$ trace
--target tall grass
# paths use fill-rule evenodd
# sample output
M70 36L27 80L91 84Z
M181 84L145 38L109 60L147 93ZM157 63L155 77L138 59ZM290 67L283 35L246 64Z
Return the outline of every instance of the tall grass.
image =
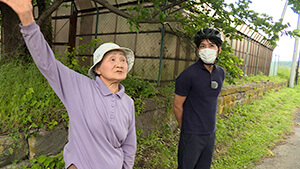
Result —
M218 118L217 127L216 150L213 164L213 168L219 169L226 168L251 168L255 162L259 161L261 157L267 156L272 154L270 150L278 143L284 139L287 134L291 132L293 126L293 122L295 110L299 108L300 98L300 87L296 87L294 88L284 88L278 91L271 91L264 95L262 99L256 100L249 104L237 106L237 107L223 114Z
M22 132L27 130L33 127L43 127L43 125L50 125L53 119L58 120L62 118L64 107L61 103L58 98L50 87L45 78L39 72L34 64L30 63L25 64L21 62L11 62L9 63L0 63L0 101L0 134L4 134L10 132Z
M287 79L288 80L290 76L290 74L291 68L287 66L279 66L278 71L278 77L282 78L283 79Z

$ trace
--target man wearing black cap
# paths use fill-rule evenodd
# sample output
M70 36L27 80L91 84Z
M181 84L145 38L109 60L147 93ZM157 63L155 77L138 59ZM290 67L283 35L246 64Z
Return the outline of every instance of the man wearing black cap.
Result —
M197 47L196 54L199 58L197 62L187 68L180 74L176 80L174 102L173 106L175 115L179 125L181 128L180 138L178 150L178 169L209 169L211 165L214 148L215 133L216 127L216 117L218 97L221 90L225 75L223 68L217 65L216 62L218 60L217 55L221 52L222 38L221 33L215 29L207 28L199 31L194 38L194 41Z

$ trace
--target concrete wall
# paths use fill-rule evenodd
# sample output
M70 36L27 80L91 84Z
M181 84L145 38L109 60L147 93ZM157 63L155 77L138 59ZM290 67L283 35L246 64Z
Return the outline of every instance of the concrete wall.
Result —
M41 155L45 155L49 156L58 154L63 148L67 141L67 127L66 123L62 123L61 125L55 126L53 130L46 129L44 128L37 131L31 131L32 134L27 138L24 137L16 142L10 136L0 136L0 165L1 169L11 168L11 162L12 164L15 160L22 161L20 165L28 164L28 160L35 158ZM274 82L263 82L259 83L254 83L237 86L224 86L219 97L218 114L222 114L226 110L233 107L238 104L243 104L259 98L266 92L272 89L278 90L283 87L287 86L287 82L279 83L275 84ZM164 98L159 98L160 102L158 102L154 99L144 99L144 111L136 117L136 127L137 131L142 131L140 137L145 137L156 129L160 130L163 126L167 125L173 129L176 129L177 125L172 109L168 113L166 110L166 104L168 100ZM16 164L15 168L21 167Z
M287 82L277 83L267 81L265 82L257 83L253 83L244 85L228 86L223 87L219 97L218 104L218 114L222 114L222 112L228 110L226 109L232 108L238 104L241 104L248 103L252 100L255 100L262 96L264 93L272 89L277 90L281 88L281 87L285 87L287 86Z

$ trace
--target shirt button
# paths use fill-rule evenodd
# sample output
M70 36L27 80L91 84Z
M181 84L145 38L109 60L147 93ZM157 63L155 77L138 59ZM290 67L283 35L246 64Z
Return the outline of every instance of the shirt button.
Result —
M114 116L112 115L110 115L110 119L113 119Z
M110 105L113 107L114 107L114 104Z

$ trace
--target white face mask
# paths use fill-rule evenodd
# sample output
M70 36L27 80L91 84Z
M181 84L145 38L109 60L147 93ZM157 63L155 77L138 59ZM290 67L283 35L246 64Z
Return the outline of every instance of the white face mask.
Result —
M199 55L202 61L207 64L213 64L217 56L217 50L207 48L199 50Z

